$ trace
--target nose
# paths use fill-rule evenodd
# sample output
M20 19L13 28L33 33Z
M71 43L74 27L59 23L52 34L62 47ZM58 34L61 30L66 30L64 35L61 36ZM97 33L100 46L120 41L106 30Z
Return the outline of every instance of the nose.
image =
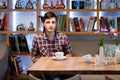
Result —
M54 23L50 22L50 26L53 26L53 24Z

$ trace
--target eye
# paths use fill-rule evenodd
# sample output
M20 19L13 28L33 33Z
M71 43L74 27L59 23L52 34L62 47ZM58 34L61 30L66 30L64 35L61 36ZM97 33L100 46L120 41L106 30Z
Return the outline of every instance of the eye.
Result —
M57 22L53 21L51 22L54 24Z
M45 22L48 24L51 22L49 21Z

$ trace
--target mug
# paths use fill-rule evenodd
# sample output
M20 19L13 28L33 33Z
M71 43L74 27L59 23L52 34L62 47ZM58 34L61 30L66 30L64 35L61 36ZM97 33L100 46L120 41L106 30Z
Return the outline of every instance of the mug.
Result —
M55 55L56 59L63 59L64 57L64 53L62 52L56 52Z
M84 9L84 1L79 1L79 9Z
M72 9L77 9L78 3L77 1L72 1Z
M84 61L86 62L90 62L91 60L91 54L87 54L83 56Z

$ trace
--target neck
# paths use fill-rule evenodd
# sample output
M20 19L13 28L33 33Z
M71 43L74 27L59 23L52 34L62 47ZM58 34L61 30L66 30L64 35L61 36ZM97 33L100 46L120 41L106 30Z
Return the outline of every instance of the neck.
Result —
M55 32L54 31L52 32L46 32L47 36L49 37L50 41L53 41L54 40Z

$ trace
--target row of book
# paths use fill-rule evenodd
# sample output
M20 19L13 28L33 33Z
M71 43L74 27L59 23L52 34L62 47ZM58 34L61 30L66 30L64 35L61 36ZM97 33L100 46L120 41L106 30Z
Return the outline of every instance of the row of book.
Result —
M94 31L95 24L97 19L97 17L90 17L88 22L87 29L85 26L85 20L84 22L83 18L78 19L78 17L72 17L74 18L69 18L69 27L71 28L70 31L71 32L83 32L87 31L90 32Z
M57 32L58 31L66 31L66 15L61 15L63 14L57 16L58 18Z
M29 50L27 42L25 35L21 34L10 34L9 37L9 41L10 45L9 50L10 48L10 53L29 53Z
M7 29L7 14L4 12L0 12L0 31L6 31Z
M100 19L100 31L105 31L109 32L110 31L110 27L114 28L116 32L119 32L120 30L120 17L114 16L115 17L111 16L107 17L102 16Z
M110 27L114 28L118 33L120 30L120 17L114 16L106 16L108 17L101 16L99 20L98 18L98 24L97 21L97 17L92 17L92 16L88 18L90 20L85 20L82 18L78 19L78 17L69 18L69 26L70 30L68 31L73 32L95 32L93 31L106 32L106 31L109 32L110 31ZM85 23L88 21L87 26Z

